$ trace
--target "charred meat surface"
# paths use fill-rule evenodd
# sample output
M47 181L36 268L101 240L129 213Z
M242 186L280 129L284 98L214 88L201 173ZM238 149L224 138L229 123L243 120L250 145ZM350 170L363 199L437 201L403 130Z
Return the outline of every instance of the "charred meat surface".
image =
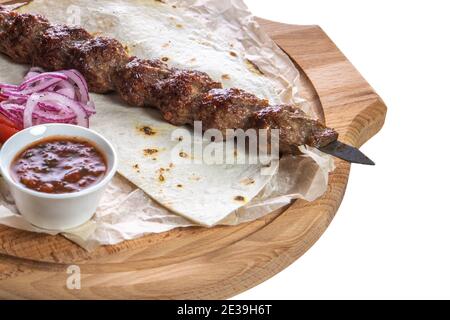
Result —
M81 43L92 38L88 32L81 28L62 25L52 25L36 38L36 50L33 58L33 64L48 70L53 71L60 70L72 67L72 57L70 51L72 47L77 45L77 43Z
M15 61L21 63L28 63L32 62L35 51L35 43L39 34L50 26L49 22L41 16L28 14L10 14L0 8L0 51L11 57Z
M171 68L159 60L145 60L129 56L123 46L117 40L105 37L94 37L82 28L51 24L44 18L38 15L22 14L6 10L0 6L0 51L12 58L15 62L33 64L49 70L76 69L82 73L87 81L90 91L101 93L116 90L123 100L133 106L158 108L167 122L176 125L193 124L194 121L202 121L203 129L217 129L224 133L228 129L279 129L280 139L280 149L282 153L294 153L298 146L305 144L319 148L337 140L338 135L336 131L309 117L295 105L279 105L271 106L268 102L240 89L223 89L221 83L214 81L204 72Z
M83 74L89 86L89 90L96 93L105 93L113 90L114 86L111 78L117 67L122 65L128 61L128 55L121 43L114 39L103 37L98 37L79 42L74 42L69 51L70 56L72 56L72 62L71 67L77 70Z
M221 84L214 81L205 73L197 71L174 69L172 75L163 82L161 86L160 97L160 103L159 108L165 120L172 124L177 125L192 124L194 117L194 109L198 103L198 99L204 94L215 88L221 88Z
M117 69L113 76L113 83L116 90L124 101L133 106L141 107L146 106L159 107L159 94L161 90L161 82L171 75L171 71L167 65L158 60L144 60L134 57L125 64Z
M267 130L279 129L280 143L280 150L285 153L291 153L292 147L300 145L297 142L319 148L328 144L333 141L337 140L338 136L337 132L328 128L317 121L308 117L302 110L295 106L287 105L275 105L263 109L257 112L253 116L253 127L261 129L269 129Z
M203 95L195 114L195 120L202 121L204 127L217 129L221 131L225 137L226 129L249 129L249 120L255 112L269 106L268 101L260 99L254 95L239 89L232 88L230 89L213 89Z

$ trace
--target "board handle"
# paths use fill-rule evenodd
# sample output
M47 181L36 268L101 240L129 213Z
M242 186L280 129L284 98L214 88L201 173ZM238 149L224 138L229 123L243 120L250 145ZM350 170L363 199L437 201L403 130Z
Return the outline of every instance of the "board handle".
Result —
M258 19L263 29L270 32L271 37L291 58L303 71L312 83L324 110L327 125L336 129L340 134L340 140L358 148L376 134L383 126L387 110L386 106L381 98L319 26L302 26L283 24L262 19Z

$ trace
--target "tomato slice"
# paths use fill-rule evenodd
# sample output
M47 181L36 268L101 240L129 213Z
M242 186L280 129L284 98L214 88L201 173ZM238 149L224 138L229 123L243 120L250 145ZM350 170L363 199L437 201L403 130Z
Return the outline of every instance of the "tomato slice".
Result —
M12 136L19 131L19 130L13 127L11 127L2 123L0 123L0 143L4 143L5 142Z
M1 124L14 128L16 128L15 124L10 120L2 114L0 114L0 124Z

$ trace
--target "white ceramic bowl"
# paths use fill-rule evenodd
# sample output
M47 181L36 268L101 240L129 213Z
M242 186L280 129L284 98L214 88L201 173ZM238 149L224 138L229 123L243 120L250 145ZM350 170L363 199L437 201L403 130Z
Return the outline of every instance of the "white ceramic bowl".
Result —
M82 127L65 124L46 124L28 128L19 132L9 139L2 147L0 151L0 171L8 184L16 205L22 216L32 224L43 229L62 231L79 226L91 219L98 205L103 192L117 170L117 156L113 147L104 137L93 131ZM107 171L102 180L95 184L78 192L62 194L48 194L32 190L15 181L11 176L11 165L17 154L30 144L52 136L62 136L84 138L104 153L107 164Z

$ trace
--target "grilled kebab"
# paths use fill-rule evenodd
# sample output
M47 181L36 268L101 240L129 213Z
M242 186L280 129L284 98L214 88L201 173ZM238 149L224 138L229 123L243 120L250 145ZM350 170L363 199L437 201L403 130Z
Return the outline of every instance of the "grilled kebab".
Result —
M336 131L309 117L297 107L292 105L269 105L267 100L261 99L252 94L236 88L227 89L203 72L173 68L157 59L147 60L128 55L127 51L121 43L114 39L102 36L95 36L80 27L54 24L39 15L17 13L0 6L0 51L16 62L38 66L51 71L66 69L76 69L86 78L90 92L101 93L117 91L121 98L130 105L140 107L153 107L159 109L165 120L174 125L193 125L194 121L201 121L204 129L217 129L223 132L227 129L280 129L280 152L291 153L296 151L301 144L321 148L337 140L338 136Z

